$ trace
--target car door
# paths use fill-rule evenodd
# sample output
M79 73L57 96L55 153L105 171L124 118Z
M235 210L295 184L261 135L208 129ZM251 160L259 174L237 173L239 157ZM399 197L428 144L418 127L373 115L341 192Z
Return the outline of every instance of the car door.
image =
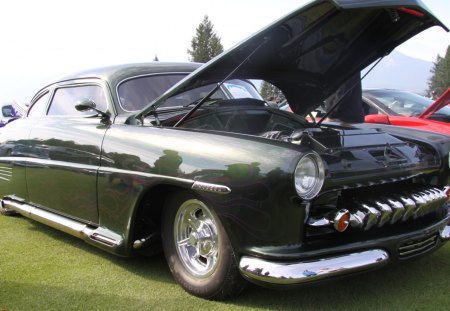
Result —
M32 117L22 118L6 125L0 128L0 198L7 196L12 197L20 201L28 201L28 194L25 175L27 162L30 156L29 135L31 129L35 123L36 117L40 117L43 113L46 107L50 97L50 89L44 89L35 96L28 114Z
M90 83L62 85L56 87L45 116L36 120L36 123L31 130L29 142L34 159L29 161L26 170L26 175L29 199L33 204L88 223L98 223L97 198L96 182L98 169L100 165L101 145L108 125L101 122L100 118L93 111L83 112L75 110L76 103L86 99L94 101L100 110L106 111L108 105L106 87L99 83Z

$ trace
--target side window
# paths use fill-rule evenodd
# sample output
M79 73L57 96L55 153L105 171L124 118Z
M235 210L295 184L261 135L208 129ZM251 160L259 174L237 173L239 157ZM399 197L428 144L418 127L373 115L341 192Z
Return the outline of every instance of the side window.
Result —
M91 111L80 112L75 109L75 105L80 101L84 99L89 99L95 102L97 108L102 111L105 111L107 106L105 95L102 88L97 85L85 85L81 86L69 87L60 88L56 90L52 100L47 114L55 116L88 116L94 113Z
M37 100L34 103L30 108L28 112L28 117L39 117L45 114L45 109L46 109L49 97L49 93L47 92Z

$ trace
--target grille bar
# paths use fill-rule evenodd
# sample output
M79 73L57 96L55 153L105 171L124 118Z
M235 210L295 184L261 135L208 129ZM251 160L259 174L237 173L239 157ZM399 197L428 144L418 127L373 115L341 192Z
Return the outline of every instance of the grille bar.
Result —
M431 249L436 245L437 241L437 234L434 234L434 235L430 237L426 237L422 239L414 240L414 241L403 244L398 248L400 258L403 258L419 254L423 252L427 251Z
M445 191L434 187L423 187L415 190L398 193L390 193L380 197L368 198L355 202L355 206L350 210L351 214L350 219L350 226L356 228L361 228L364 230L368 230L375 226L382 227L387 224L393 224L399 221L406 221L411 218L416 219L436 211L443 207L447 199Z

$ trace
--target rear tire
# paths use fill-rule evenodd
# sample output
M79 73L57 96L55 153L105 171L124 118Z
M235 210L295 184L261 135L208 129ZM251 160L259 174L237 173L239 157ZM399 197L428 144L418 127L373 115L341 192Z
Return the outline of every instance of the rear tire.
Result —
M238 295L244 289L246 282L239 273L236 259L231 244L219 219L212 209L193 193L181 191L171 196L165 207L162 218L162 235L164 252L170 269L176 281L188 292L199 297L214 300L221 300Z

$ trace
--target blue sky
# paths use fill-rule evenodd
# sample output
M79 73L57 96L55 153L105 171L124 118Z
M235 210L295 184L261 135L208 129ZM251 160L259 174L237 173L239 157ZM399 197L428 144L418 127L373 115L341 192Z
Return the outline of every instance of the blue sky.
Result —
M134 0L123 1L109 0L80 0L76 1L46 0L16 0L0 2L0 102L15 100L23 102L29 101L37 90L61 76L86 69L114 64L152 61L156 54L161 61L188 61L187 51L196 28L206 13L210 18L225 48L231 47L266 25L309 1L299 0L231 0L224 1L200 0L181 1L169 0L162 1ZM438 54L443 56L450 41L450 34L439 28L433 27L399 47L399 51L410 56L434 62ZM422 0L437 16L445 25L450 26L450 0Z

